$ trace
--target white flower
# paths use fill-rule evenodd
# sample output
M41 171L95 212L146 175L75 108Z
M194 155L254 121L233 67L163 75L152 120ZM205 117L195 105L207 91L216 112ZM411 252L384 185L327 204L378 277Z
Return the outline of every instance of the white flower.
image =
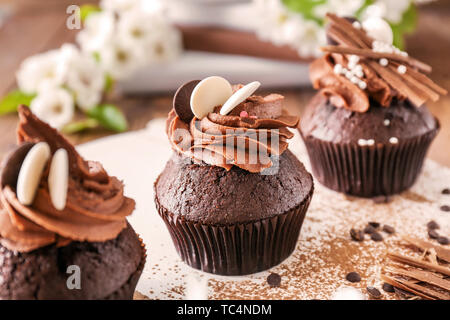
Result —
M141 2L141 0L101 0L100 5L101 8L106 11L111 11L119 13L122 13L129 10L135 9L140 7L141 5L145 0ZM154 0L146 0L149 2L154 2Z
M131 10L121 15L118 25L118 41L131 48L142 48L147 54L146 56L148 63L171 60L177 57L181 51L182 44L180 32L169 24L161 15L151 14L136 10Z
M59 66L60 72L65 75L65 86L74 93L77 105L83 110L88 110L96 105L100 102L105 84L105 76L103 70L99 64L91 54L82 52L75 46L71 44L66 44L61 47L61 50L60 58L61 62Z
M354 16L357 11L361 8L364 3L364 0L328 0L325 4L317 6L315 9L315 14L319 17L323 18L327 12L335 13L337 15L343 17L350 16Z
M100 64L105 71L115 79L122 79L129 76L139 68L145 65L148 55L142 47L133 47L121 41L115 41L104 47L99 51L100 55Z
M48 85L42 88L30 104L30 108L35 115L55 128L60 129L71 121L74 115L74 102L70 93L66 90L61 88Z
M88 16L84 24L84 28L77 34L76 41L80 46L83 51L91 53L98 52L102 48L110 43L115 35L115 18L114 13L107 11L93 13Z
M45 53L34 55L24 60L16 74L16 79L20 90L29 93L35 93L39 90L40 86L47 85L54 85L56 86L62 84L63 79L61 75L58 71L59 54L59 50L52 50Z
M396 24L402 21L403 16L404 12L408 9L411 4L412 0L394 0L396 1L388 0L377 0L378 3L383 3L386 8L385 15L382 17L391 22L395 24Z
M265 41L269 41L277 45L284 45L283 32L282 27L290 17L294 14L287 10L280 0L254 0L255 11L257 12L256 16L258 17L257 21L256 32L259 38Z
M283 28L285 42L289 44L297 50L300 56L308 57L321 55L320 47L326 44L326 36L325 31L317 22L310 20L306 20L299 17L294 18L290 18L285 24Z

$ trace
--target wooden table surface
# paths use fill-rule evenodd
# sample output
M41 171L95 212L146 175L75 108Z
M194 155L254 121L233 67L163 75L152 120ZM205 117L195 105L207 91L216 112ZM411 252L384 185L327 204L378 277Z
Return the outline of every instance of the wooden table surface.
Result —
M33 54L58 47L65 42L72 42L78 30L68 30L65 26L67 6L72 3L78 4L90 1L42 0L0 0L0 6L8 6L11 11L11 15L0 29L0 96L4 95L7 91L15 87L15 72L23 59ZM449 1L438 1L437 3L421 8L417 32L407 39L408 52L413 56L429 63L434 69L432 78L450 91L450 5ZM158 95L126 97L116 96L107 99L123 108L128 118L131 130L137 130L145 127L147 122L157 117L165 117L171 107L171 94L162 94ZM432 145L429 157L445 165L450 167L450 96L446 96L436 103L430 103L429 107L434 115L440 120L442 128L440 133ZM287 90L275 90L286 96L287 109L292 113L301 115L306 102L311 98L314 92L309 88L294 88ZM0 159L15 143L15 131L17 123L17 115L13 114L0 117ZM74 135L68 137L73 143L78 144L109 135L112 133L99 129Z

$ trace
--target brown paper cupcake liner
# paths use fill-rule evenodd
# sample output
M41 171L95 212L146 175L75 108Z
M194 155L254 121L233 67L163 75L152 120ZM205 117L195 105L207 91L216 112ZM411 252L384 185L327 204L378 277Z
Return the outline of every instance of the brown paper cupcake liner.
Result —
M320 140L313 137L303 137L309 156L314 177L321 183L330 189L347 194L362 197L371 197L396 194L410 188L416 180L421 170L427 151L439 128L416 138L399 140L397 144L376 144L372 146L361 146L356 143L339 144Z
M140 264L139 264L137 269L130 277L127 282L118 289L106 297L105 296L104 300L133 300L134 293L138 282L145 266L146 260L147 255L145 245L140 237L138 238L141 243L142 255Z
M205 272L221 275L242 275L254 273L269 269L285 260L295 249L300 230L313 193L313 187L303 202L296 207L278 216L244 224L228 225L210 225L188 221L182 216L173 214L160 205L157 199L155 198L157 208L169 231L176 249L182 260L190 266Z

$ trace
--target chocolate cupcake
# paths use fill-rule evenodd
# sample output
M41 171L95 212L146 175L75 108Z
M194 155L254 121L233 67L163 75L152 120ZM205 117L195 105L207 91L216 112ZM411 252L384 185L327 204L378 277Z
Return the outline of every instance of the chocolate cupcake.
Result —
M446 94L445 90L438 86L421 72L429 72L431 68L382 40L389 39L390 28L380 18L379 25L372 23L364 29L358 21L354 22L329 14L330 23L327 30L328 36L335 45L324 47L325 55L312 63L310 70L311 80L315 89L320 90L308 105L300 126L300 132L306 145L311 162L313 173L317 180L331 189L351 195L363 197L387 196L401 192L411 187L420 173L427 150L439 130L439 123L424 104L429 100L436 101L440 94Z
M136 285L144 267L146 255L144 245L125 218L134 211L135 201L123 195L123 184L115 177L110 177L99 163L85 160L76 152L75 148L55 130L35 117L28 108L21 106L19 110L20 121L18 129L19 146L3 161L0 179L0 278L0 299L132 299Z
M202 81L184 85L178 91L174 99L174 109L170 112L167 122L167 134L175 152L155 183L155 201L159 213L166 224L179 255L189 266L206 272L223 275L240 275L253 273L268 269L278 264L288 257L295 248L301 227L313 193L313 179L300 162L288 149L287 141L294 135L287 127L296 128L299 119L283 112L283 96L272 94L264 97L252 95L260 83L252 83L246 86L231 87L224 78L210 77ZM208 93L205 97L202 92Z

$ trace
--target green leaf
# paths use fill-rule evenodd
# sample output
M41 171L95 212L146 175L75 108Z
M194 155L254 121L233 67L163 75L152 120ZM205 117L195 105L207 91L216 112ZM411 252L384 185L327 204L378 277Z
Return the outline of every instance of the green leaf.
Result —
M90 14L97 12L99 12L102 10L97 5L91 4L83 4L80 9L80 13L81 21L84 22Z
M62 132L66 134L72 134L86 130L95 128L99 126L99 122L97 120L90 118L74 122L68 124L62 128Z
M107 74L105 76L105 80L104 91L106 92L110 92L113 88L115 82L111 75Z
M13 90L15 91L12 91L3 98L0 102L0 115L17 111L18 106L22 104L29 106L31 102L36 95L34 94L28 94L22 91L18 90Z
M282 0L284 5L290 10L296 12L300 13L307 19L311 19L320 22L322 20L317 18L314 12L315 7L326 3L328 1L326 0Z
M123 132L127 130L128 126L127 120L121 110L115 106L110 104L103 104L95 107L91 109L87 112L88 116L98 121L104 128L118 132Z
M402 50L404 47L404 36L409 33L411 33L415 30L417 22L417 11L415 6L412 3L404 13L401 22L397 24L391 24L392 29L394 36L394 45Z

